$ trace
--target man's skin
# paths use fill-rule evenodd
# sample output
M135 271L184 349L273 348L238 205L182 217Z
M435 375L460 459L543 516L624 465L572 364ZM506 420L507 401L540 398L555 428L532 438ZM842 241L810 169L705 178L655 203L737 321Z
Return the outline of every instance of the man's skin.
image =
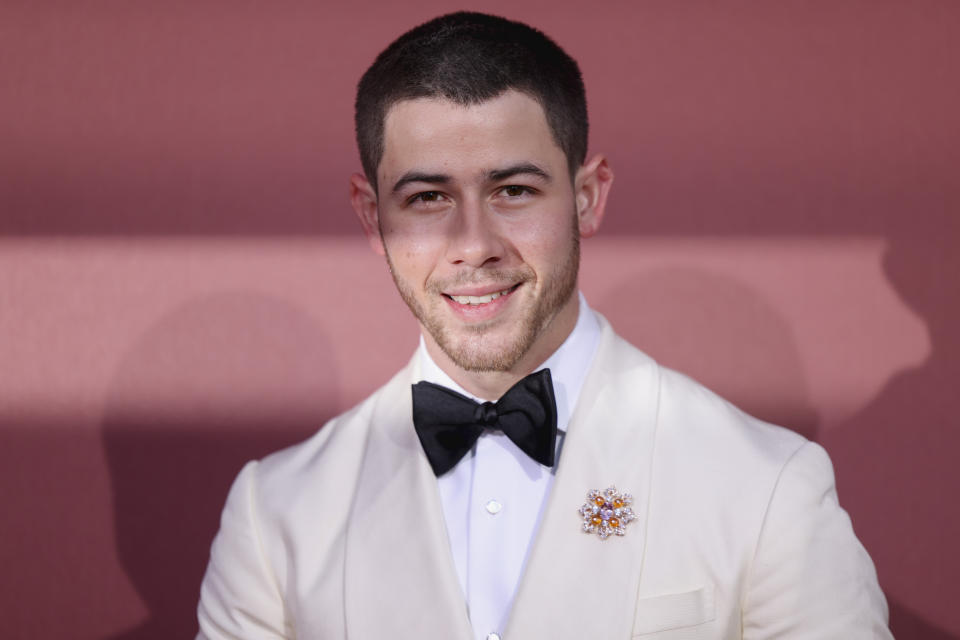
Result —
M571 175L566 156L553 137L541 105L526 94L511 90L481 104L464 106L443 99L427 98L401 101L390 108L385 119L384 152L377 170L377 189L360 173L350 178L351 201L373 249L388 260L398 290L419 321L429 355L454 381L479 398L494 400L545 361L559 347L574 328L578 316L577 281L579 239L594 235L601 224L613 174L604 155L593 156ZM502 294L487 301L489 294Z

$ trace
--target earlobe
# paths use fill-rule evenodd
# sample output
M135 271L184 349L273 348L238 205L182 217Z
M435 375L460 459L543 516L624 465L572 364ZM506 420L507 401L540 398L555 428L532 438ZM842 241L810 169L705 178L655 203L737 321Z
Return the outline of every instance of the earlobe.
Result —
M592 158L579 169L575 178L576 200L578 225L581 237L587 238L593 235L598 231L604 215L607 198L614 178L613 172L606 158L599 153Z
M350 201L359 219L365 234L372 249L379 255L386 255L379 229L378 206L376 193L373 187L364 175L358 173L352 175L350 179Z

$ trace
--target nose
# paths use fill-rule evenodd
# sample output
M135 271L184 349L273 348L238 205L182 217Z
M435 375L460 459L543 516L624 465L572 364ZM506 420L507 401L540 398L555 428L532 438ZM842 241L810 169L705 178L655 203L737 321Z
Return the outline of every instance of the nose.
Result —
M447 256L450 264L470 266L476 268L493 266L505 259L506 245L497 227L496 213L488 211L478 202L465 201L461 203L451 224Z

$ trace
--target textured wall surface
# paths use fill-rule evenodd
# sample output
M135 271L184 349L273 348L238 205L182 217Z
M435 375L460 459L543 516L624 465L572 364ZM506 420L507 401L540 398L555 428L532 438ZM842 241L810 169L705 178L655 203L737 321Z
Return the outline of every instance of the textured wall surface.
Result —
M332 9L315 2L113 2L4 2L0 7L0 509L0 625L6 638L155 639L191 636L199 583L228 485L243 462L303 438L383 382L412 355L417 333L380 259L369 251L347 201L347 177L360 167L351 137L354 83L379 50L401 31L446 9L438 0L387 7L365 0ZM960 423L953 407L960 373L960 252L960 83L960 5L952 1L613 2L521 1L484 3L483 8L532 23L554 37L581 63L591 103L591 150L607 153L617 175L604 229L584 245L581 289L619 332L665 364L687 372L751 412L820 441L835 460L840 497L878 568L897 638L960 638L958 463Z

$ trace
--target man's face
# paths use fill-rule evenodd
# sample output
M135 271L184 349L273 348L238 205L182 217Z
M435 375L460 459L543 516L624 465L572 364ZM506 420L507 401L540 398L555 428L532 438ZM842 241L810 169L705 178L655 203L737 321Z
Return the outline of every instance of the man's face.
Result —
M558 347L575 325L577 312L576 289L579 257L577 203L565 155L553 139L540 104L522 93L510 91L477 106L464 106L440 99L418 99L399 102L390 109L385 120L384 153L378 171L377 214L382 245L401 296L424 328L428 349L436 359L439 351L460 368L469 371L510 371L517 367L536 367Z

